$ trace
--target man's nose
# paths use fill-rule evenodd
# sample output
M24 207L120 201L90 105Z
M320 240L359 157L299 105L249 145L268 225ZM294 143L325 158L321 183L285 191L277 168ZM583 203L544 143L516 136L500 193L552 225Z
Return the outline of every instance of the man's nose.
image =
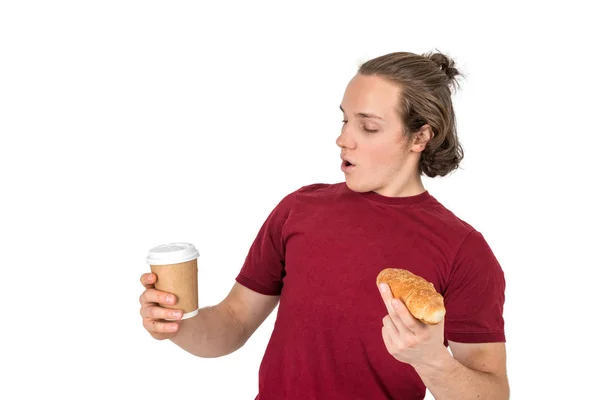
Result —
M343 129L342 131L336 140L336 144L341 148L350 148L354 147L354 141L351 136L351 134L348 129Z

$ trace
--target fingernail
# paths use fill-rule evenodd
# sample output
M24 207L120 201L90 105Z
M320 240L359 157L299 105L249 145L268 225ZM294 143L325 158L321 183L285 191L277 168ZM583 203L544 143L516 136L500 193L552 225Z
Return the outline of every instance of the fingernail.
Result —
M387 290L387 284L383 283L379 285L381 293L382 292L386 292Z
M173 303L174 301L174 296L170 295L169 294L166 298L166 302L169 303Z
M400 304L399 300L395 299L392 300L392 305L396 308L397 308L401 305Z
M179 311L173 311L172 313L172 317L176 318L180 318L181 316L181 312Z
M169 330L174 331L177 329L177 325L175 324L169 326Z

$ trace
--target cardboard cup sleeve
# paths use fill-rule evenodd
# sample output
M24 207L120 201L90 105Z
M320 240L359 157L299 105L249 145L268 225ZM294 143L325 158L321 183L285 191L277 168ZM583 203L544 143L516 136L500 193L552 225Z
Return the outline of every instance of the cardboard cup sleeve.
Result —
M158 277L154 285L156 289L173 294L176 296L176 303L172 305L160 304L163 308L183 310L183 319L187 319L197 315L199 307L198 300L198 266L197 259L199 255L197 251L193 245L185 243L171 243L171 244L159 246L150 250L147 261L150 266L151 271Z

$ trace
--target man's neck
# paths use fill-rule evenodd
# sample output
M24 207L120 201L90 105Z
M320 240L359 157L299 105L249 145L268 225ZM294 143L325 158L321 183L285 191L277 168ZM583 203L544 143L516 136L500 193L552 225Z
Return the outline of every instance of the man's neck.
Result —
M405 197L414 196L423 193L425 189L420 176L416 176L406 177L405 179L393 182L379 189L375 190L375 192L383 196L390 197Z

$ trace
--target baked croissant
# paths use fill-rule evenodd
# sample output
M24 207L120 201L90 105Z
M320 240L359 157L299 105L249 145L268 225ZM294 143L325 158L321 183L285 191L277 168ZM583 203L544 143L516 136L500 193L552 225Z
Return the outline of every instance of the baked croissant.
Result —
M394 298L401 300L414 317L429 325L435 325L442 321L446 312L442 295L437 292L433 284L421 277L403 269L388 268L381 271L377 277L377 285L384 283L388 284Z

